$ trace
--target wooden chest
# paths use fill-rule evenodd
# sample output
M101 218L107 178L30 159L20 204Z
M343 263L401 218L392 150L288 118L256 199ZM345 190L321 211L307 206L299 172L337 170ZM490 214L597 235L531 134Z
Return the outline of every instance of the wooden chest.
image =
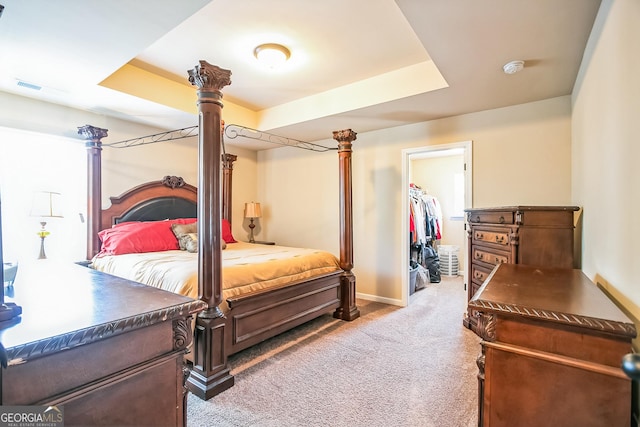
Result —
M571 206L514 206L510 207L478 208L465 210L466 214L468 243L468 268L467 281L468 301L472 298L496 265L507 263L570 268L574 268L574 212L580 208ZM468 311L463 323L473 329L476 322L472 311Z
M632 321L593 283L580 270L509 264L498 265L468 305L478 313L477 333L482 339L482 351L477 360L479 393L479 425L484 427L593 426L629 426L631 420L632 384L621 368L622 357L633 351L631 341L636 335L636 329Z
M192 339L191 318L207 306L203 302L72 264L61 264L51 260L42 260L21 267L10 297L23 308L22 317L0 324L0 338L8 366L0 372L0 405L64 406L64 425L69 426L107 425L130 426L185 426L186 400L184 354Z

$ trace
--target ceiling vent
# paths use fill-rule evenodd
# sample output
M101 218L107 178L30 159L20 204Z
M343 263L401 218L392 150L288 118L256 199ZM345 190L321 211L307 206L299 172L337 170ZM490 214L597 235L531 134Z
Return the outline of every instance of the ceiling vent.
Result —
M18 80L17 83L18 86L34 90L38 91L42 90L42 87L37 85Z

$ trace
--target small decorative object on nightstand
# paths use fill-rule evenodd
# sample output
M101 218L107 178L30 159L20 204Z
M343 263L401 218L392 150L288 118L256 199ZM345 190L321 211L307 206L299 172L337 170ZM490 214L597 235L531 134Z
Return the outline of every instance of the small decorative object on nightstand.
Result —
M261 217L261 208L260 203L251 202L249 203L245 203L244 217L250 219L250 223L249 226L250 230L250 234L249 243L255 243L253 229L255 228L254 219Z
M48 218L62 218L63 216L60 209L60 193L45 191L39 191L34 193L32 207L30 215L41 218L41 229L37 234L41 240L40 251L38 259L46 259L44 244L44 239L51 233L45 229L47 223L45 219Z

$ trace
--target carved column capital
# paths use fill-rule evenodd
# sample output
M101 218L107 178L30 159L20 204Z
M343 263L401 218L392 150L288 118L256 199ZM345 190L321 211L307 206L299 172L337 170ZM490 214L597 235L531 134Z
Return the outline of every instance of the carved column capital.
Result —
M99 147L101 144L101 139L108 136L108 130L89 125L78 127L78 134L84 137L87 141L86 143L87 147Z
M220 91L224 87L231 84L230 75L231 77L231 71L219 67L211 64L204 60L200 60L198 65L196 65L193 69L188 70L189 78L189 82L200 89Z
M344 148L351 149L351 142L355 141L357 133L349 129L343 129L345 130L333 131L333 137L338 143L340 149Z
M235 155L226 153L222 155L222 160L224 169L233 169L233 164L237 159L237 155Z

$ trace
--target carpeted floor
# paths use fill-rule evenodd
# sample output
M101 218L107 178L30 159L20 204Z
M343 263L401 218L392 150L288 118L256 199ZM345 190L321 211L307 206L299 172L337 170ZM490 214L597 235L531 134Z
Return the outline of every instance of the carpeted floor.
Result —
M461 324L466 305L466 297L461 278L443 277L442 283L432 284L412 295L410 305L405 308L358 300L361 317L353 322L338 321L327 315L230 357L229 363L236 382L235 386L208 401L190 395L188 399L188 427L222 426L255 427L322 426L377 426L464 427L477 425L477 367L475 361L480 351L479 338Z

